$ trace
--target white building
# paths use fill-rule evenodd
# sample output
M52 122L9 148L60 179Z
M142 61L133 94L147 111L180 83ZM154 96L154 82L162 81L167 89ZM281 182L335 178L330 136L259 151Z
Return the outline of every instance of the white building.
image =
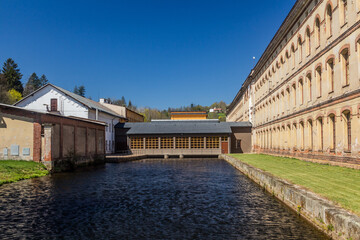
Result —
M58 113L60 115L91 119L105 122L107 125L105 133L105 148L107 154L115 152L115 131L114 126L121 121L121 122L125 122L126 118L122 116L110 109L99 103L76 94L51 84L47 84L14 104L16 106L31 110L46 112Z

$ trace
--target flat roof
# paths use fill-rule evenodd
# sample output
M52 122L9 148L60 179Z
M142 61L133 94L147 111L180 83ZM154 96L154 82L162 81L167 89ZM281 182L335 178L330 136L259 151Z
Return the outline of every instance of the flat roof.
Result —
M129 129L127 133L129 135L151 135L174 134L228 134L232 133L231 127L250 127L252 126L250 122L223 122L191 121L159 121L154 122L136 122L118 123L115 128L127 128Z

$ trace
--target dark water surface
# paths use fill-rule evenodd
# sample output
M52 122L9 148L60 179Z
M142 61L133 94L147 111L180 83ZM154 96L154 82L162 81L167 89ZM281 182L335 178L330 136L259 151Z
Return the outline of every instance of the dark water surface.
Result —
M0 186L0 239L106 239L327 239L322 234L252 182L226 162L218 159L190 160L177 160L148 160L117 164L108 164L104 166L78 171L74 173L66 173Z

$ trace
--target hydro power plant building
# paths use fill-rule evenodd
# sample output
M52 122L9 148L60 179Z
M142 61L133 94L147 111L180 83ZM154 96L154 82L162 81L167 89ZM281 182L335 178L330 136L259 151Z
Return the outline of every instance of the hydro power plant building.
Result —
M360 146L360 0L298 0L276 33L254 68L245 80L230 106L227 117L227 121L250 121L252 125L252 150L256 152L263 152L275 154L333 160L359 164Z
M201 155L218 155L222 153L236 153L251 152L251 124L247 122L229 123L231 122L221 122L217 120L158 120L156 121L139 123L118 123L115 127L117 152L128 151L134 154L161 155L177 155L181 156L188 155L192 156Z

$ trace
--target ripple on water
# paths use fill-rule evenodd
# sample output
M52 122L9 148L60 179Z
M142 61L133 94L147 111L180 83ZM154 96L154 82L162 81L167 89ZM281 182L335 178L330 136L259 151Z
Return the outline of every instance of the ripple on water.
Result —
M106 164L105 166L81 170L74 173L63 173L1 186L0 191L0 239L22 238L35 239L49 238L82 239L225 239L327 239L324 235L279 202L224 161L216 159L206 159L202 160L148 160L117 164Z

